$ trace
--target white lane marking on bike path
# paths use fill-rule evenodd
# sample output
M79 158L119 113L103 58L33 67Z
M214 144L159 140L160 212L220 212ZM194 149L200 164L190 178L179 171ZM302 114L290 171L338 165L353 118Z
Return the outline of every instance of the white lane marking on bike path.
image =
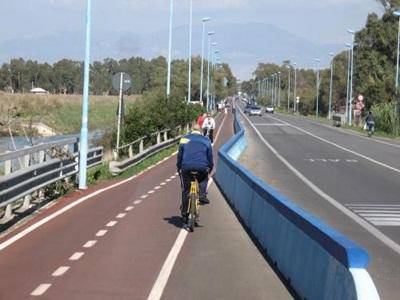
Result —
M77 252L73 254L69 259L69 260L74 261L76 261L80 259L85 253L83 252Z
M126 213L121 213L117 215L116 218L121 219L125 217L126 215Z
M45 224L66 212L78 205L106 191L113 189L117 187L133 180L145 173L142 171L137 174L131 177L110 186L99 190L92 193L88 195L78 199L70 204L64 207L34 224L28 227L22 231L1 243L0 246L0 251L1 251L40 227ZM171 158L175 156L178 152L174 152L168 157L167 157L162 161L166 161Z
M129 206L125 208L125 211L130 211L134 209L134 207L133 206Z
M105 235L107 232L107 230L99 230L96 234L97 237L101 237Z
M181 229L177 238L171 250L168 255L160 272L147 299L150 300L157 300L161 299L164 290L177 258L189 232L185 229ZM225 120L227 115L225 115L220 127L215 137L215 141L217 141ZM208 183L207 190L214 181L211 177Z
M89 240L91 241L87 241L83 246L83 248L90 248L94 246L97 242L97 240Z
M112 227L114 226L119 222L115 221L109 221L111 222L107 223L106 227Z
M177 238L166 259L164 263L153 287L147 299L150 300L157 300L161 299L162 295L171 273L174 266L177 258L182 248L187 237L188 233L187 229L181 229ZM212 184L213 180L214 179L210 178L207 188Z
M52 274L53 277L59 277L65 274L70 268L69 266L63 266L59 267L56 271L55 270Z
M137 205L141 203L143 201L141 200L137 200L132 203L136 205Z
M309 132L301 128L271 116L268 116L271 118L275 120L283 122L289 126L298 130L314 138L326 143L334 146L340 149L365 159L371 162L389 169L395 172L400 173L400 170L381 162L373 159L365 155L361 154L357 152L335 143L334 143L316 135Z
M400 255L400 245L395 242L375 227L359 216L350 210L333 198L324 192L313 183L309 180L299 171L286 160L283 156L279 154L277 150L270 145L246 115L240 110L241 113L244 117L249 123L255 131L261 140L281 162L285 165L301 180L316 193L328 202L350 218L394 251Z
M29 295L34 296L40 296L44 294L51 286L52 285L48 283L44 283L42 284L41 284Z

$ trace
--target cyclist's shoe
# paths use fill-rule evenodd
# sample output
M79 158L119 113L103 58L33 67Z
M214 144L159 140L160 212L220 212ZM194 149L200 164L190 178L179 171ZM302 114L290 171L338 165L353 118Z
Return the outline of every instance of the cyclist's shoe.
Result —
M199 203L200 202L202 204L209 204L210 202L208 198L206 197L208 196L204 196L200 197Z

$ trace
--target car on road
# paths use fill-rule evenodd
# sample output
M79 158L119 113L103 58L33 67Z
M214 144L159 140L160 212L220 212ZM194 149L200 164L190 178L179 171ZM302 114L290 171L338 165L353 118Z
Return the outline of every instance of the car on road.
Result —
M250 110L252 106L250 103L248 103L245 105L244 112L245 114L250 112Z
M253 105L253 107L252 105L249 112L249 116L255 115L256 116L262 116L262 110L260 106Z
M266 113L270 113L273 114L274 112L274 107L272 106L267 106L266 109Z

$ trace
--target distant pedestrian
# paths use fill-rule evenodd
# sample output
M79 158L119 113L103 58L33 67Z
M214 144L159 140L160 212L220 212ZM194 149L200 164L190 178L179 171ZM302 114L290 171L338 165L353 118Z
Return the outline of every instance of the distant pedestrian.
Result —
M199 125L199 128L202 128L203 123L206 116L206 113L202 114L200 114L197 120L197 124Z
M203 134L204 136L208 136L212 144L214 141L214 137L215 121L213 117L212 117L210 113L207 113L207 117L204 119L202 128L203 130Z

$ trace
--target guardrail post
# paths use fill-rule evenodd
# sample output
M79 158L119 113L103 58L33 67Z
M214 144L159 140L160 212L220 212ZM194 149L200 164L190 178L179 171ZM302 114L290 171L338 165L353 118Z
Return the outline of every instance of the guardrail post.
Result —
M139 147L139 151L141 154L144 150L144 139L141 139L140 142Z
M23 204L22 205L17 211L18 213L22 213L29 209L30 208L32 196L30 195L26 195L24 198Z
M7 175L11 173L12 173L13 169L12 171L12 160L8 160L4 162L4 167L5 169L4 174ZM9 152L11 151L6 151Z
M164 142L168 140L168 135L166 130L164 133Z
M23 162L23 164L24 168L28 168L30 165L30 160L31 162L30 155L31 154L26 154L28 155L24 155ZM24 148L27 149L25 148L29 148L29 146L25 146Z
M39 158L38 156L39 163L41 163L45 161L45 151L41 150L43 151L39 151Z
M8 204L5 209L3 217L0 220L0 224L4 224L11 220L13 217L12 209L12 205L10 204Z
M133 147L131 144L129 147L129 158L132 158L133 156Z
M157 144L160 144L161 142L161 133L159 132L157 132Z

